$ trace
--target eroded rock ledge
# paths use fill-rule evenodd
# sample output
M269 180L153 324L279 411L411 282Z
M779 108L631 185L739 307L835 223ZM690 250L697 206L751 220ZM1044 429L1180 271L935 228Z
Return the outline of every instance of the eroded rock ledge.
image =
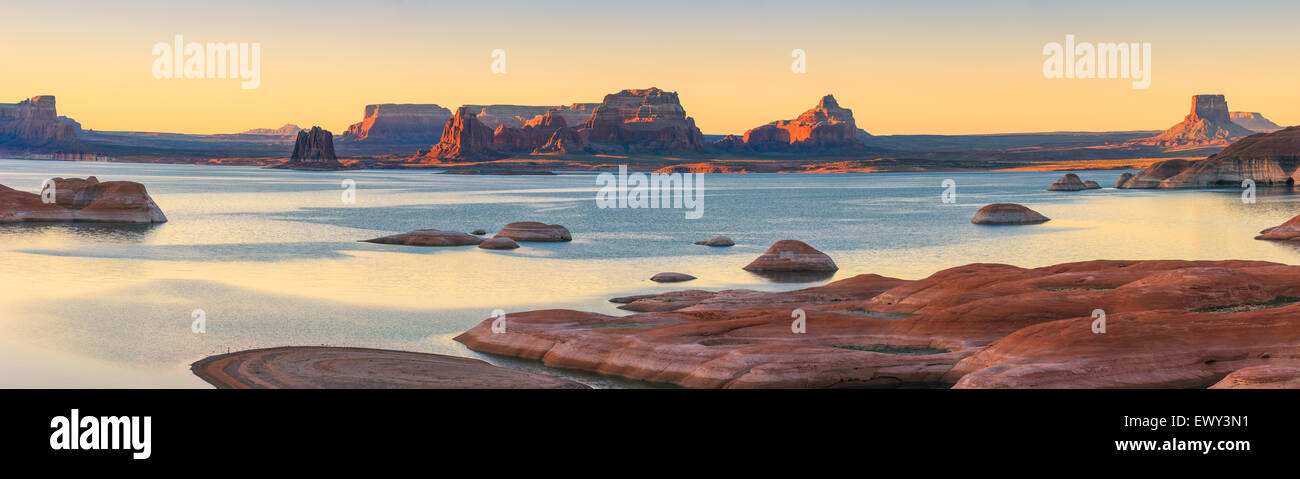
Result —
M964 388L1063 388L1208 387L1239 369L1300 358L1300 267L1257 261L1119 261L1100 260L1028 269L999 264L973 264L940 271L916 282L867 274L799 291L771 293L740 290L716 292L702 290L618 298L650 312L619 317L567 309L508 313L509 331L493 335L490 319L455 338L473 350L541 361L546 365L700 388L809 388L955 385ZM1093 333L1093 310L1104 310L1108 323L1104 334ZM798 308L806 315L806 333L791 332Z

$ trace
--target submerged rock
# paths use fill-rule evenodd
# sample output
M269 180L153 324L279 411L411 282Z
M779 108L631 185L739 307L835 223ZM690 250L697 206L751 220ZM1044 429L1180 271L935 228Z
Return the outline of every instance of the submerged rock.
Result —
M483 242L482 238L455 231L446 231L434 229L421 229L410 232L365 240L363 242L382 244L435 247L477 245Z
M680 282L693 280L698 278L687 274L672 272L662 272L656 274L650 278L653 281L662 283L669 282Z
M697 245L704 245L714 247L727 247L736 245L730 237L719 235L706 240L694 242Z
M1092 180L1085 180L1084 183L1086 189L1101 189L1101 187L1096 181Z
M1002 225L1013 225L1038 224L1050 221L1050 219L1033 210L1018 204L1004 203L1000 204L990 204L977 211L970 222L977 224Z
M477 246L482 249L499 250L506 250L519 248L519 245L513 240L509 238L491 238L483 241Z
M550 225L538 222L517 222L508 224L497 233L493 238L508 238L518 241L545 242L554 242L571 241L572 237L569 231L563 226L556 224Z

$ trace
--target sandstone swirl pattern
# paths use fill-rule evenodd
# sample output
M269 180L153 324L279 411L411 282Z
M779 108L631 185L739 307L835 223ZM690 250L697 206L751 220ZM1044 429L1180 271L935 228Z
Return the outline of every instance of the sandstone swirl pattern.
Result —
M586 389L586 385L544 375L498 367L480 360L432 354L360 348L322 347L279 347L245 351L205 358L193 364L192 369L197 376L219 388L230 389L274 388L279 389L358 388L513 389Z

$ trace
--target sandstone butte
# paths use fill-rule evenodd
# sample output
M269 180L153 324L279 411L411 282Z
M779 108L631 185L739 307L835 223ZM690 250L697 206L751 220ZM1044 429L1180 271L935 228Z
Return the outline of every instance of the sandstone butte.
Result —
M336 170L344 168L335 155L332 133L317 126L313 126L310 130L300 130L297 134L293 151L289 160L282 164L275 166L275 168L315 170Z
M55 96L50 95L41 95L12 104L0 104L0 145L21 148L62 149L79 150L81 145L77 138L77 132L81 126L74 121L57 115Z
M321 347L279 347L244 351L205 358L192 364L191 369L199 378L221 389L369 389L392 388L474 389L588 389L586 385L545 375L494 366L481 360L432 354L361 348Z
M1050 221L1050 219L1039 213L1022 205L1010 203L998 203L984 206L973 215L971 222L975 224L1000 225L1015 225L1038 224Z
M493 238L508 238L515 241L532 242L557 242L572 241L572 236L565 226L555 224L550 225L538 222L517 222L508 224L497 233Z
M451 119L447 121L443 128L440 141L427 151L423 151L418 154L439 163L445 160L457 160L490 161L500 159L506 156L493 149L493 131L477 119L469 106L461 106Z
M369 243L434 247L477 245L485 241L481 238L461 232L432 229L421 229L405 233L370 239L361 241Z
M841 107L831 94L823 97L816 106L791 120L780 120L748 130L738 143L735 137L725 137L714 145L721 149L743 149L762 152L773 151L789 151L832 150L863 147L858 135L870 136L858 129L851 110Z
M1258 133L1268 133L1282 129L1283 127L1278 125L1257 112L1231 112L1230 117L1233 122L1245 128Z
M534 360L551 367L592 371L626 378L700 388L954 387L963 388L1170 388L1209 387L1240 371L1236 377L1261 377L1252 367L1293 363L1300 354L1300 267L1257 261L1123 261L1099 260L1034 268L997 264L972 264L939 271L924 279L911 281L865 274L802 290L778 292L696 290L618 298L634 311L651 311L621 317L562 309L510 313L510 329L493 335L490 318L454 339L476 351ZM1094 333L1094 309L1105 312L1105 333ZM800 308L806 317L804 334L791 331Z
M557 130L553 138L540 148L537 152L579 152L602 154L654 153L660 154L705 152L709 146L692 118L687 116L676 92L668 92L652 87L647 89L629 89L606 95L601 103L593 108L588 119L570 132L563 128Z
M1253 134L1254 132L1237 124L1232 119L1224 95L1195 95L1192 99L1191 111L1183 120L1155 137L1134 140L1124 143L1128 146L1158 146L1162 147L1187 146L1227 145L1230 141Z
M70 178L52 178L54 188L53 203L43 203L41 195L15 190L0 184L0 223L11 222L93 222L116 223L162 223L168 220L140 183L125 181L100 182L96 177L91 176L84 179Z
M1293 185L1300 174L1300 127L1291 127L1274 132L1254 134L1235 142L1220 152L1202 160L1171 159L1153 164L1124 183L1121 188L1155 188L1166 189L1220 187L1241 187L1245 179L1253 180L1257 186L1282 186Z
M1060 178L1048 187L1047 190L1052 191L1079 191L1087 189L1087 187L1083 181L1074 173L1067 173Z

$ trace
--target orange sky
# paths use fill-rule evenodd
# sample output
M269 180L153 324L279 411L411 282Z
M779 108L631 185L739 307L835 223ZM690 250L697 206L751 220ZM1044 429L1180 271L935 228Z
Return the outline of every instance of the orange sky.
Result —
M684 107L706 134L737 133L772 120L792 118L830 92L855 113L859 126L874 134L950 134L1075 130L1165 129L1185 116L1193 93L1224 93L1233 111L1259 111L1281 125L1300 124L1299 63L1294 53L1300 33L1292 24L1300 8L1292 2L1181 2L1144 7L1122 2L908 2L904 5L880 2L563 2L456 2L391 1L361 8L356 2L234 2L210 6L172 5L167 2L85 3L5 3L0 9L8 20L1 34L0 101L11 102L39 94L57 95L60 111L93 129L220 133L291 123L322 126L337 133L361 119L364 104L385 102L436 103L450 108L467 103L555 104L599 101L606 92L654 86L680 93ZM1089 42L1151 42L1154 80L1148 90L1133 90L1128 80L1055 80L1042 77L1043 44L1063 41L1067 33ZM158 80L151 75L152 46L179 34L198 42L260 42L261 86L254 90L241 90L237 80ZM807 74L790 73L792 48L808 52ZM491 50L507 51L507 73L491 74Z

